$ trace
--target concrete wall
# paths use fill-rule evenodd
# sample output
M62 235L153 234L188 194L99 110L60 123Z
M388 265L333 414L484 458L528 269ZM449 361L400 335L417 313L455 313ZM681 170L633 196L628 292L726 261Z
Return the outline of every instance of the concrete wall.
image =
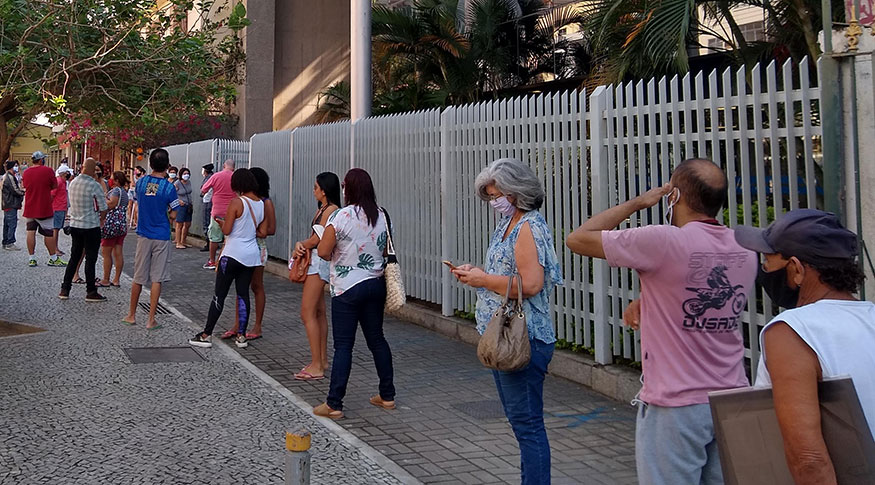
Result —
M244 49L247 55L245 65L246 74L244 84L238 87L238 97L237 110L239 117L237 133L239 139L247 140L255 133L272 131L273 127L272 113L273 105L275 59L276 8L287 3L282 0L278 2L274 0L249 0L245 2L247 10L247 17L251 23L243 32Z
M276 2L275 33L275 53L273 91L273 130L282 130L315 123L315 113L319 92L334 83L349 77L350 4L348 0L281 0ZM261 57L259 52L248 52L250 56Z

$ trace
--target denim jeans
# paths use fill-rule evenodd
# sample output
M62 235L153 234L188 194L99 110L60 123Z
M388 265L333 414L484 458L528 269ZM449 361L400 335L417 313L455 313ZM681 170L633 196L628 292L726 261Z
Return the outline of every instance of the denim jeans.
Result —
M16 232L18 216L16 208L11 210L4 210L4 221L2 243L3 246L14 244L16 241Z
M73 279L77 272L77 262L85 255L84 269L87 293L90 294L97 292L96 283L95 268L101 240L101 231L100 227L87 229L76 228L70 227L70 233L72 242L69 263L66 268L65 275L62 284L62 289L71 290Z
M549 485L551 478L551 467L550 448L544 423L543 404L543 387L548 365L552 358L555 344L547 344L534 338L531 342L531 362L521 370L513 372L493 371L498 393L506 415L519 444L521 459L521 485Z
M395 400L394 374L390 347L383 334L383 317L386 292L384 277L362 281L338 296L331 299L334 352L329 393L326 402L332 409L341 410L352 366L352 353L358 325L360 324L368 347L372 354L379 379L379 394L384 401L391 401Z

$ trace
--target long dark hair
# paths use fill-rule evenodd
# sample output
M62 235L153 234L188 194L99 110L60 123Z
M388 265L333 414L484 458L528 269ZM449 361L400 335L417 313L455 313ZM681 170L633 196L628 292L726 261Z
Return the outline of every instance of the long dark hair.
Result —
M341 190L340 181L337 175L332 172L323 172L316 176L316 182L323 191L324 191L329 203L341 208ZM321 207L321 201L320 204L320 209Z
M348 205L357 205L362 208L366 215L369 224L375 228L379 214L379 210L376 200L375 193L371 177L365 170L358 168L353 168L347 172L344 181L344 187L345 199Z
M259 188L256 193L259 197L263 199L269 198L270 187L269 176L267 172L263 169L259 167L254 167L249 170L255 177L258 183Z

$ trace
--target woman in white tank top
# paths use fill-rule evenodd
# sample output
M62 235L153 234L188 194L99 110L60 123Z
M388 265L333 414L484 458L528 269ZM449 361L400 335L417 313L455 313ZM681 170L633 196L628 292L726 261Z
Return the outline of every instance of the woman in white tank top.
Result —
M249 289L255 267L261 265L261 254L255 237L265 237L267 228L264 212L264 203L256 194L259 186L255 177L248 169L237 169L231 178L231 189L241 196L231 201L224 219L220 220L226 239L225 246L217 266L215 295L210 305L208 316L204 330L188 341L192 346L211 347L211 335L222 312L225 299L233 282L236 288L236 306L239 311L236 345L241 348L248 346L245 335L250 311Z

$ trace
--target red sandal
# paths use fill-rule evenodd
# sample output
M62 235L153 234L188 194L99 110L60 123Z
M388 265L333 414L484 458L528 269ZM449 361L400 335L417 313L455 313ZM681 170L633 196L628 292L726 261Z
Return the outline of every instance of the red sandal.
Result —
M224 340L233 338L237 335L236 331L232 330L228 330L222 334L220 338Z

